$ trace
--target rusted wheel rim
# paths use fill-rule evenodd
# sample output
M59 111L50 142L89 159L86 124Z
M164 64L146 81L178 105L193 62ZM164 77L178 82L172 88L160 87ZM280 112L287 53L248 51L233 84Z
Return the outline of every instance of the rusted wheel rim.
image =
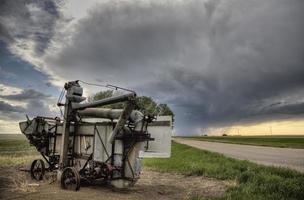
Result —
M61 186L63 189L72 190L76 191L79 190L80 186L80 177L78 172L75 168L71 167L68 167L64 169L61 176Z
M31 175L32 179L37 180L42 180L45 172L45 166L43 160L39 159L38 160L34 160L32 163L31 168Z

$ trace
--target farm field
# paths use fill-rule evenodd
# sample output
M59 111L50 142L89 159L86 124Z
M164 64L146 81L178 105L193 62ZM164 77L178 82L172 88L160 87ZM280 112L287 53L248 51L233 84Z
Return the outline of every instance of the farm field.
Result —
M143 160L143 171L140 179L133 188L127 191L116 191L111 188L95 183L91 185L85 185L77 192L61 190L51 177L41 182L35 182L31 181L28 173L18 171L18 167L28 167L32 160L40 157L35 149L29 145L23 136L9 135L0 135L0 199L80 199L89 198L93 200L102 198L109 199L201 199L278 199L303 199L304 193L304 174L283 168L265 167L245 161L241 161L226 157L219 154L201 150L173 142L172 147L172 157L168 159L152 158Z
M200 176L189 176L179 173L167 173L149 169L144 167L140 178L133 188L126 190L118 190L103 184L105 183L96 181L90 184L83 182L79 192L63 190L58 185L56 179L56 172L52 173L48 172L44 180L39 182L31 180L29 173L18 170L21 168L23 169L28 168L33 160L41 157L37 152L34 147L30 146L23 135L0 135L0 199L17 199L28 200L43 199L47 200L56 199L63 199L61 200L72 199L80 200L87 199L93 200L108 199L106 200L127 199L133 200L150 199L188 199L195 195L209 199L223 196L227 190L234 182L229 180L221 180Z
M212 136L190 137L185 137L183 138L198 140L213 142L220 142L224 143L241 144L247 145L266 146L274 147L289 148L299 148L303 149L304 147L304 136L299 135L301 136Z
M5 167L16 166L25 165L32 162L33 160L41 157L39 153L36 151L35 147L31 146L30 145L26 139L24 135L18 134L0 134L0 165L1 167Z

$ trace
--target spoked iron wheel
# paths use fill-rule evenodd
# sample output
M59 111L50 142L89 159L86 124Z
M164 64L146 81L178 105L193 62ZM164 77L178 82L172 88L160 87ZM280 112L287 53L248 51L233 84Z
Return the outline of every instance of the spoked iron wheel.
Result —
M43 160L39 159L38 160L34 160L32 163L30 171L32 179L38 180L38 181L43 179L43 177L45 173L45 165Z
M75 168L71 167L68 167L64 169L61 176L61 187L64 189L71 190L75 190L75 191L79 190L80 186L80 176L78 172Z

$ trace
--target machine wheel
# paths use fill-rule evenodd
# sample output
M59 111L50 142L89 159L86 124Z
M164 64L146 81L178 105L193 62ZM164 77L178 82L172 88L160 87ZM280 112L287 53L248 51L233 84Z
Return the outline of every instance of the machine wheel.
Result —
M73 167L68 167L64 169L61 176L61 187L64 189L71 190L75 190L75 191L79 190L80 186L80 176L77 170Z
M42 180L45 173L45 165L43 160L39 159L35 160L32 163L30 171L32 179L37 180L37 181Z

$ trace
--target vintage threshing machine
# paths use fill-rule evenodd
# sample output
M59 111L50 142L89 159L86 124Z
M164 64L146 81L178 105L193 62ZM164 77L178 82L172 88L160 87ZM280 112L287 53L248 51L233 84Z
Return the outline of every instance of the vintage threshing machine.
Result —
M73 81L65 84L63 92L60 98L61 100L65 94L66 99L64 103L58 102L58 106L63 106L64 110L63 119L58 118L38 117L24 121L19 124L22 133L26 136L30 143L36 147L43 157L46 163L42 159L34 160L31 166L31 175L33 179L39 180L43 179L45 170L52 171L57 170L57 179L64 189L78 190L82 179L89 181L101 179L115 187L120 188L124 188L132 186L140 176L141 168L140 160L144 157L169 157L171 145L172 116L160 116L156 118L143 115L140 111L135 110L136 96L135 92L130 92L126 94L115 96L92 102L84 102L83 90L78 81ZM125 109L111 109L101 107L119 102L125 102Z

